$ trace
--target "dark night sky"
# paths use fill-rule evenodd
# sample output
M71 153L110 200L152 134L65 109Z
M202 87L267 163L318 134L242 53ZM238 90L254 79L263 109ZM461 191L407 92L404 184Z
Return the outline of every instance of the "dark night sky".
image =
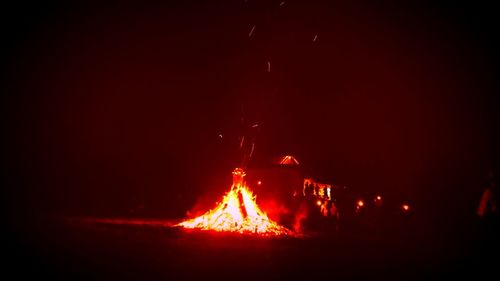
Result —
M348 185L360 190L378 191L410 197L430 212L469 211L480 190L482 178L488 166L497 160L497 80L498 56L493 9L484 3L444 5L414 4L337 3L333 1L287 1L282 8L277 1L170 1L166 4L88 4L82 5L44 4L9 7L4 10L6 47L7 108L10 143L6 148L12 157L6 189L8 215L50 213L75 215L122 215L141 204L151 216L180 217L201 194L220 193L227 189L234 157L233 146L242 110L247 118L261 125L256 157L268 158L285 153L293 154L321 178ZM267 61L271 61L271 72L267 73ZM223 143L217 138L220 133L224 135ZM254 24L254 34L247 36Z

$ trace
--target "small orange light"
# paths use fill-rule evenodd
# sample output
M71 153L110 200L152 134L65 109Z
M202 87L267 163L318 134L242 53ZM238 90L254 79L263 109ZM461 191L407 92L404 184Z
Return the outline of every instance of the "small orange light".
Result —
M319 200L316 202L318 206L321 206L321 201Z
M364 202L361 200L360 199L357 203L357 204L359 207L363 207L364 206Z
M381 200L381 196L376 196L376 200Z
M409 211L410 208L408 204L403 204L402 206L402 210L406 212Z

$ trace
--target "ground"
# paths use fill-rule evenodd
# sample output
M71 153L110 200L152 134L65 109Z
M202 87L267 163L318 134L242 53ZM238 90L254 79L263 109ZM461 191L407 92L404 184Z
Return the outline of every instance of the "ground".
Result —
M124 220L117 224L77 219L49 219L39 224L31 243L22 243L9 245L16 248L7 266L20 277L29 276L34 273L49 280L66 279L102 280L128 279L197 280L201 278L209 280L243 280L274 279L303 280L323 278L335 280L355 279L388 280L443 278L464 273L483 274L489 273L487 256L471 241L449 239L445 240L420 232L401 231L393 234L345 233L312 234L299 238L268 238L190 231L168 226L169 222L155 221L131 224ZM31 270L13 269L23 265Z

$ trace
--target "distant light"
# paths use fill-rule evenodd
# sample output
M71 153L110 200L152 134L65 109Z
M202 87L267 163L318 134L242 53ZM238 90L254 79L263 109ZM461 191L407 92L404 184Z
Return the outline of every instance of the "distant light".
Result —
M258 182L257 180L257 185L261 185L262 183L263 182L259 180Z
M410 208L411 207L407 204L403 204L401 207L404 212L408 212Z
M363 207L364 206L364 202L361 200L360 199L357 203L357 204L359 207Z
M377 207L381 207L382 205L382 197L380 195L376 195L374 199L375 206Z
M322 204L320 200L319 200L315 203L319 206L323 205Z

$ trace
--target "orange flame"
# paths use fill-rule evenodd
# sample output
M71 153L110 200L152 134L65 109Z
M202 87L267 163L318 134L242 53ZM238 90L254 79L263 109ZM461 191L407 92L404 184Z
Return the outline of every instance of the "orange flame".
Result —
M292 231L284 227L269 219L266 213L259 208L256 202L256 198L246 185L244 181L245 172L238 168L233 171L233 184L229 192L225 194L221 202L213 209L198 217L179 223L178 226L195 229L234 232L249 234L272 235L293 235Z

